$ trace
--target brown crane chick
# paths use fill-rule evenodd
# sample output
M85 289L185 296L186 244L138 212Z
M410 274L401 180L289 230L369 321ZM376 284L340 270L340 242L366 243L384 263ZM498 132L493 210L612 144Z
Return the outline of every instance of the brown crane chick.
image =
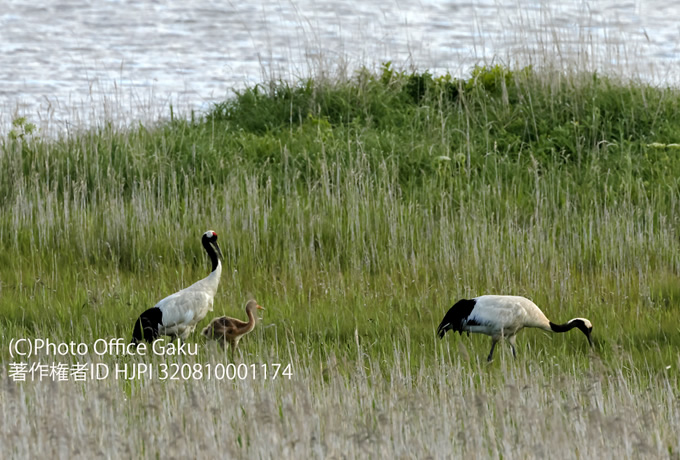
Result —
M206 338L220 341L224 346L228 342L231 346L231 356L233 361L235 351L241 338L253 330L258 319L255 313L257 309L266 310L261 306L254 299L248 301L246 305L246 313L249 321L245 322L238 319L224 316L213 319L208 326L203 329L202 333Z

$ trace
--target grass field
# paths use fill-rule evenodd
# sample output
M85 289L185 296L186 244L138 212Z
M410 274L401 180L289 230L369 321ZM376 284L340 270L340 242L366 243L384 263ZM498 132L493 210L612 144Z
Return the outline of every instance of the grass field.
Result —
M59 139L43 139L31 129L30 120L17 120L14 131L0 145L0 323L2 371L0 438L4 457L111 458L211 457L220 454L235 458L677 458L680 454L680 305L680 151L680 91L596 75L478 67L467 80L399 72L386 65L377 73L362 71L345 81L307 80L296 84L272 83L241 92L209 114L121 132L105 126ZM226 264L212 315L246 316L242 309L250 293L267 309L255 331L241 342L240 364L291 365L291 375L230 381L148 379L18 383L10 378L9 340L28 337L92 345L99 338L130 337L134 319L159 299L207 275L210 267L199 240L208 228L217 231ZM491 339L483 336L435 335L436 326L455 300L489 293L524 295L533 299L555 323L581 315L593 321L593 350L579 332L551 336L535 329L520 332L516 361L503 343L491 365L485 362ZM188 342L198 343L198 356L40 356L26 362L130 364L227 364L227 355L195 333Z

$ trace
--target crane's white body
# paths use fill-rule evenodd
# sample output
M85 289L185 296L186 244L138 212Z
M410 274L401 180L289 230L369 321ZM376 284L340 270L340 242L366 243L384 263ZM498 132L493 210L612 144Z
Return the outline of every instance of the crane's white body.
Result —
M217 268L205 278L159 301L154 307L162 310L162 323L159 327L159 334L178 337L184 340L193 332L196 326L213 308L213 300L217 290L222 270L222 263L218 260Z
M551 331L550 322L540 309L530 300L521 296L485 295L473 299L476 303L468 318L466 331L485 334L498 340L503 337L508 338L515 336L523 327L533 327Z

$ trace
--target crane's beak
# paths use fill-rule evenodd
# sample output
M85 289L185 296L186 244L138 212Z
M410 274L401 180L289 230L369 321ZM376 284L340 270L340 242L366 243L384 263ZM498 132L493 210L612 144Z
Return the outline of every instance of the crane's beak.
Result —
M592 349L593 346L593 342L591 336L591 332L590 330L585 333L587 334L585 334L588 340L589 344Z
M211 244L213 244L215 248L219 258L223 261L224 259L220 249L216 241L215 242Z
M258 304L257 307L257 309L264 310L265 310L265 308Z

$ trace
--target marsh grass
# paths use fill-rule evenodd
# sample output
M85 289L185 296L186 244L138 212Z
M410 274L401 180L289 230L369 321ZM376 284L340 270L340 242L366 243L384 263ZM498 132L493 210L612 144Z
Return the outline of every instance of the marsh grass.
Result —
M248 292L267 308L262 323L244 341L244 362L285 362L295 367L292 380L241 382L164 382L16 383L7 379L8 349L2 348L4 366L2 442L17 459L34 452L56 456L89 455L151 457L226 452L235 457L385 457L612 457L678 457L678 428L678 233L680 160L677 91L588 74L478 67L467 80L396 71L386 64L378 74L362 71L346 81L313 80L248 88L201 119L171 121L161 126L121 131L108 126L49 141L32 135L3 138L0 150L0 332L3 344L21 336L90 343L101 337L129 337L134 318L161 298L207 274L207 263L198 239L208 227L217 231L226 262L213 314L240 316ZM517 294L532 298L554 322L582 315L595 324L593 351L577 333L551 336L534 330L521 332L517 362L502 347L495 363L485 365L490 339L476 336L435 339L435 327L455 300L485 293ZM196 335L201 350L198 363L224 359Z
M292 378L223 381L209 380L158 381L141 379L128 382L109 379L98 382L58 384L44 381L20 385L5 378L1 395L3 399L2 429L6 454L18 458L29 457L37 451L60 458L85 458L89 456L146 458L192 456L315 458L378 458L391 455L406 458L566 458L615 457L626 458L673 458L677 456L677 425L680 415L677 403L677 373L640 368L622 353L618 367L608 367L593 353L583 370L571 359L558 356L521 357L512 361L506 353L490 366L481 358L462 359L456 347L434 346L435 362L418 361L396 337L388 356L379 356L359 341L356 360L331 352L312 359L291 342L277 347L260 340L251 340L242 360L259 365L289 358L295 364ZM199 358L180 361L218 364L226 358L218 349L207 347ZM176 360L152 358L142 360L156 364ZM388 369L380 363L385 357L392 363Z

